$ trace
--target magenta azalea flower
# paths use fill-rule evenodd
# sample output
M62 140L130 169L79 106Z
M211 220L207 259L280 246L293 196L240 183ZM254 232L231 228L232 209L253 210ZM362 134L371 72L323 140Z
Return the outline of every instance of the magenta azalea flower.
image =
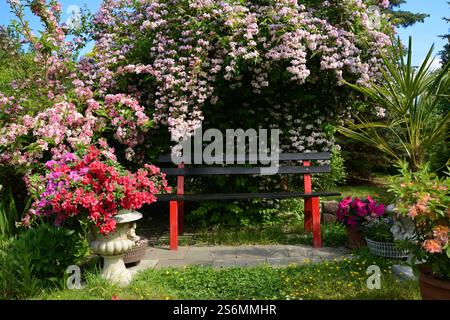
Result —
M349 196L340 202L338 206L338 210L336 214L337 220L347 226L355 227L357 226L361 226L366 219L369 215L373 215L377 217L382 217L385 213L385 205L381 204L377 205L377 204L371 196L369 196L364 200L357 197L353 199Z

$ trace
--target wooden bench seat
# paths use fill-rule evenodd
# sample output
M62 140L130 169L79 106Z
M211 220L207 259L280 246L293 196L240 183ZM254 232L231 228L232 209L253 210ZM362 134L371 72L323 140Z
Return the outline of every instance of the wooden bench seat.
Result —
M232 160L233 165L218 165L198 167L194 165L189 167L181 164L176 167L161 167L161 171L168 176L177 176L177 186L175 194L157 195L158 201L170 202L170 250L178 250L178 234L183 232L184 220L184 201L194 202L257 199L274 199L303 198L305 202L305 231L313 233L313 241L314 247L321 247L322 243L320 227L320 210L319 201L320 197L340 196L339 192L312 192L312 173L328 173L332 170L328 164L317 164L311 167L311 161L316 160L322 162L331 159L331 153L280 153L279 158L280 165L276 170L276 174L303 174L303 184L301 192L226 193L190 194L185 192L185 177L221 175L241 175L258 176L267 175L267 167L247 164L251 162L259 162L258 156L235 156ZM163 166L169 164L173 165L171 155L163 155L158 160ZM227 163L231 159L224 159L223 163Z

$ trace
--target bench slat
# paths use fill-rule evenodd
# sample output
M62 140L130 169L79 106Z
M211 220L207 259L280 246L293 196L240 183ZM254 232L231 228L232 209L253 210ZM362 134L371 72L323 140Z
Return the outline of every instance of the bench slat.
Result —
M312 152L310 153L281 153L279 156L279 161L288 161L309 160L331 160L331 153L327 152ZM247 155L243 156L239 155L234 155L234 164L238 161L244 161L247 163L250 161L259 161L260 158L259 155ZM163 163L172 163L171 154L167 155L163 155L158 158L158 162ZM226 158L224 155L223 162L226 163ZM262 160L266 160L263 157ZM192 160L191 163L195 163Z
M165 173L169 176L190 176L213 175L266 175L271 174L266 171L271 168L268 167L201 167L197 168L161 168L161 172ZM280 167L276 169L278 169L277 174L297 174L320 173L327 173L332 171L329 165L325 165L323 166L314 166L308 167L302 166Z
M278 192L274 193L229 193L207 194L185 195L170 194L158 195L157 196L158 201L162 201L164 202L178 200L191 201L193 202L213 200L232 200L255 199L257 198L262 199L275 199L298 198L327 197L332 196L339 196L342 194L335 192L316 192L312 193L294 192Z

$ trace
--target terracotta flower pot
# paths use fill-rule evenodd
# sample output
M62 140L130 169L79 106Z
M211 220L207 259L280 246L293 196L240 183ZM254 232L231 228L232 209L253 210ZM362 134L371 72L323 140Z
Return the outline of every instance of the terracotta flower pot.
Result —
M358 229L359 228L347 226L346 231L347 229L347 241L346 246L351 249L361 248L367 246L367 244L364 237Z
M431 268L424 266L419 267L420 273L419 282L422 298L424 300L450 300L450 281L437 278L433 276L431 272Z

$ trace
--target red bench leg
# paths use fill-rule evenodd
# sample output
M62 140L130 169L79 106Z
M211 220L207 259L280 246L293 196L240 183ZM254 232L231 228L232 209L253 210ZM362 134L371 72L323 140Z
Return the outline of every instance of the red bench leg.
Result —
M175 250L175 252L178 248L178 201L170 201L170 250Z
M313 215L312 217L313 203L312 198L305 198L304 201L304 228L305 232L309 232L308 233L313 231Z
M322 247L321 230L321 219L320 212L319 199L320 198L316 197L311 199L312 205L312 214L313 236L313 247L318 248Z
M178 231L180 235L182 235L184 230L184 202L185 201L181 200L178 203L179 210L178 221ZM184 180L185 182L184 176L178 176L177 179L177 194L180 195L184 195ZM183 163L178 165L178 168L183 168L185 167Z
M312 232L313 226L313 219L312 215L313 209L313 203L312 198L305 198L304 203L304 226L305 232ZM305 174L304 177L304 192L307 193L311 193L312 191L312 178L310 174ZM309 167L311 165L311 161L304 161L303 164L305 167Z
M184 200L183 202L182 200L178 202L178 233L181 235L183 235L184 231Z
M312 222L312 198L306 198L305 201L305 232L311 232L313 231Z

